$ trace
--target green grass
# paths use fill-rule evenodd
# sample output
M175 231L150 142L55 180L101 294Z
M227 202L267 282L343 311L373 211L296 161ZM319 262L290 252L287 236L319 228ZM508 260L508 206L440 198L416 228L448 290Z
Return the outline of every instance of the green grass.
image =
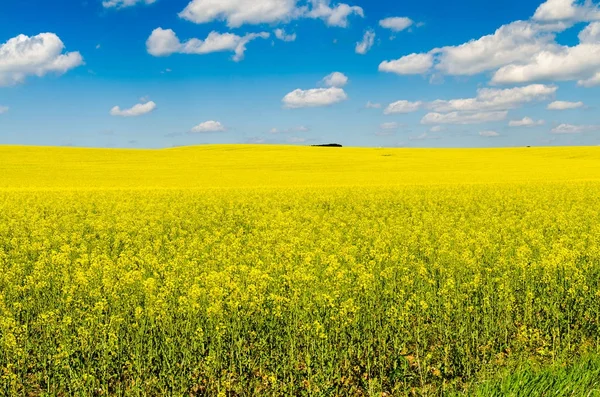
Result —
M589 397L600 396L600 356L592 356L581 360L570 366L556 366L540 369L530 368L523 368L499 380L489 381L476 386L473 390L466 394L459 394L477 397L486 397L557 396L584 396Z

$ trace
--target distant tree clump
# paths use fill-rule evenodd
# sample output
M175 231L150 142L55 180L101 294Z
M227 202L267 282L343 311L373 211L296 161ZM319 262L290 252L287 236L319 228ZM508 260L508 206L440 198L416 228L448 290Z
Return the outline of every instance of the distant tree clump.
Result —
M316 145L312 145L310 146L317 147L344 147L341 144L333 143L329 144L324 144Z

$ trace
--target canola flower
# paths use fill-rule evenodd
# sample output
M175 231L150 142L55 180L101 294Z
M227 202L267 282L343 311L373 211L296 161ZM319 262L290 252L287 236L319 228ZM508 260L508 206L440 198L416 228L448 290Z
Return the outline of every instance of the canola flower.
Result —
M433 395L462 390L525 362L539 366L562 365L600 352L600 148L469 150L341 149L229 146L147 151L0 147L0 395L118 395L122 396L259 395Z

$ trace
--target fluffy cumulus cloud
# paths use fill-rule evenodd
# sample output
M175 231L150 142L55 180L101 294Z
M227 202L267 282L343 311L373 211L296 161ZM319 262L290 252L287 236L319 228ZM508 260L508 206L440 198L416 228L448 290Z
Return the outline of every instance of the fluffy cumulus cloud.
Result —
M472 124L477 124L504 120L507 117L508 111L496 111L492 112L454 112L443 114L434 112L426 114L421 121L422 124L457 124L461 125Z
M79 52L64 52L65 46L59 37L53 33L43 33L32 37L20 35L0 44L0 86L5 86L23 83L28 76L36 76L41 77L50 73L62 74L83 64L83 58Z
M199 24L217 21L225 21L229 27L233 28L248 24L277 23L285 23L298 18L307 18L322 19L330 26L347 27L350 15L364 16L363 8L357 6L353 6L343 3L332 5L329 0L310 0L301 4L296 0L192 0L179 15L182 18Z
M312 18L319 18L324 20L328 26L347 27L349 22L348 21L349 17L353 15L357 15L364 18L364 12L362 8L358 6L352 6L342 3L331 6L330 4L330 0L310 0L310 9L306 14L307 17Z
M580 1L572 0L549 0L540 5L532 19L528 21L516 21L499 27L494 33L480 37L459 45L435 48L426 53L408 55L392 61L384 61L380 66L380 71L402 74L421 74L469 76L492 71L492 84L520 84L550 81L577 81L580 86L588 87L600 85L600 6L591 0ZM578 26L577 22L590 22L579 34L579 43L572 46L562 45L556 42L556 35L568 29Z
M364 35L362 40L356 44L355 51L358 54L364 55L365 54L371 49L374 44L376 35L374 31L372 30L367 30Z
M486 111L514 109L527 103L541 101L551 98L557 90L557 86L537 84L527 86L508 89L501 89L487 88L479 89L476 98L445 100L437 100L429 104L429 108L437 112L468 111Z
M600 71L600 44L583 43L572 47L563 47L550 51L539 52L529 62L521 64L513 64L502 67L495 73L492 79L492 83L507 84L522 83L547 80L562 81L577 80L581 86L589 86L597 84L597 75Z
M548 0L537 8L537 9L532 19L545 22L554 22L558 21L575 22L583 21L600 20L600 9L591 0L587 0L582 3L575 0Z
M182 18L200 24L220 20L226 21L229 27L238 27L244 24L258 24L265 23L286 22L297 16L296 0L255 0L251 2L244 0L192 0L179 15Z
M480 136L485 137L497 137L501 135L497 132L492 130L486 130L484 131L480 131L479 134Z
M579 33L580 43L574 46L562 46L553 42L535 52L529 57L524 57L500 68L495 73L492 79L492 83L507 84L548 80L557 81L564 81L577 80L579 85L587 87L600 84L600 22L592 22Z
M410 27L414 24L413 20L407 17L392 17L381 20L379 23L380 26L384 28L389 29L395 32L399 32L404 30Z
M349 80L347 76L340 72L335 72L327 76L321 81L325 86L330 87L343 87L347 84Z
M221 123L217 121L210 120L199 124L193 127L190 131L192 133L203 133L218 132L222 132L226 131L226 130L225 126Z
M385 61L379 68L383 71L393 71L381 67L388 65L395 65L411 64L420 59L420 67L413 70L399 74L421 74L430 71L435 71L450 75L474 75L486 71L495 69L508 64L526 59L536 53L550 47L555 46L554 41L555 35L552 30L563 29L557 26L549 27L523 21L517 21L499 28L493 33L457 46L448 46L434 49L427 53L407 55L394 61Z
M432 54L410 54L399 59L391 61L383 61L379 66L379 71L399 74L400 75L423 74L428 72L431 68L433 66L434 58Z
M282 100L284 108L292 109L310 107L319 107L332 105L347 100L348 96L342 87L346 85L349 80L347 76L339 72L334 72L322 79L319 84L326 86L328 88L317 88L305 90L301 89L297 89L287 94Z
M512 127L528 127L544 125L546 121L542 120L538 120L536 121L529 117L524 117L523 119L517 120L512 120L509 122L509 126Z
M148 5L156 2L156 0L106 0L102 2L103 8L118 8L116 9L131 7L140 4L144 4Z
M415 102L411 102L406 100L402 100L394 102L388 105L384 111L384 114L388 115L393 114L398 114L409 113L414 112L420 110L423 106L423 102L419 101Z
M551 103L547 106L548 111L549 110L566 110L580 108L584 106L584 102L577 102L559 101L555 101Z
M128 109L122 109L118 106L113 107L110 112L111 116L130 117L135 117L143 115L150 113L155 110L157 106L155 102L149 101L150 102L141 103L137 104L132 107Z
M589 44L595 44L600 43L600 22L595 22L588 25L580 32L578 36L580 43Z
M551 130L552 133L557 134L575 134L579 133L592 131L596 131L600 130L600 126L594 125L580 125L564 124L560 124Z
M318 88L306 90L297 89L287 94L282 101L285 108L296 109L294 108L315 107L327 106L347 100L348 96L342 88L334 87L328 88Z
M472 75L491 70L516 62L521 63L532 58L539 52L553 50L557 46L554 41L555 37L555 31L563 31L563 26L552 26L540 25L530 22L518 21L501 27L491 34L458 46L448 46L431 52L437 56L436 70L449 75Z
M157 28L151 34L146 43L148 53L154 56L168 56L175 53L190 54L204 54L227 51L234 53L233 60L237 62L243 60L245 53L247 44L252 41L258 38L266 39L270 37L268 32L252 33L241 36L231 33L220 33L213 31L204 40L193 38L182 43L173 30L167 29Z
M274 32L276 38L282 41L288 42L292 42L296 40L297 36L295 33L291 34L287 34L284 29L276 29Z

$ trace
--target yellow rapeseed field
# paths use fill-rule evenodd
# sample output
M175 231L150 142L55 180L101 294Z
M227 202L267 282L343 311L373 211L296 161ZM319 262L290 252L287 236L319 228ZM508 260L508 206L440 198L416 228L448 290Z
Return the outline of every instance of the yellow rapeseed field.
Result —
M113 150L0 146L0 396L252 396L373 396L432 395L472 389L476 383L525 364L535 366L566 365L581 357L600 354L600 148L533 148L472 150L315 148L270 146L213 146L150 150Z

